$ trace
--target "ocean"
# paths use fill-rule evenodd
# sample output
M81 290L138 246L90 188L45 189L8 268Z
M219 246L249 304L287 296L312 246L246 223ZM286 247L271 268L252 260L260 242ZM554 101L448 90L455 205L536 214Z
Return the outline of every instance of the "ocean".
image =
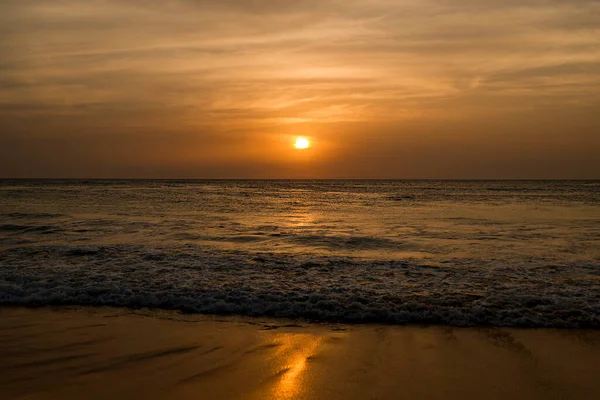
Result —
M109 306L176 310L193 313L295 318L352 323L433 324L575 328L600 326L600 181L537 181L233 180L1 180L0 185L0 305L50 306L54 305Z

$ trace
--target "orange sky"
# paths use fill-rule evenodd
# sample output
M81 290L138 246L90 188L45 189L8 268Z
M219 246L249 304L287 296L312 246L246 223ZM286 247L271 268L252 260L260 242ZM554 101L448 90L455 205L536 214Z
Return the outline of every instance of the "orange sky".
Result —
M299 178L600 178L600 2L587 0L489 0L352 0L256 1L163 0L133 1L101 0L5 0L0 3L0 177ZM300 151L293 148L296 135L311 138L312 148Z

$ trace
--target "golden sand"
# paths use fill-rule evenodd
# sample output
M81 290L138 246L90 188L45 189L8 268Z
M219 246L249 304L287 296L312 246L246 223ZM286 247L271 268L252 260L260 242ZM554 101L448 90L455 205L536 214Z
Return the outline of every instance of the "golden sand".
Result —
M530 330L495 328L476 328L325 325L261 319L210 317L188 317L173 313L136 312L119 309L64 308L48 309L0 308L0 399L404 399L600 399L600 331L566 330Z

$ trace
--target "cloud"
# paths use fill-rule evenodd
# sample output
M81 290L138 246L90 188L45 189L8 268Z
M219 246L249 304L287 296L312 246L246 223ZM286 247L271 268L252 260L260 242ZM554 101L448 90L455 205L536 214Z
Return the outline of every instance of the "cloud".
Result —
M172 0L132 1L101 0L87 1L5 0L0 6L0 135L56 136L81 141L82 152L87 149L82 132L116 131L140 139L146 130L163 129L173 135L205 135L204 147L217 146L217 138L232 135L271 135L308 130L327 136L346 124L360 124L363 134L382 146L377 125L396 126L396 137L407 134L406 125L426 121L434 131L453 131L446 125L477 126L482 118L505 118L518 127L557 110L568 115L597 106L600 98L600 5L595 1L476 1L472 0L402 1L383 0L232 1L225 2ZM587 113L578 113L586 121L575 135L587 137L600 125L600 117ZM235 170L224 152L221 168ZM573 133L567 132L563 143L568 147Z

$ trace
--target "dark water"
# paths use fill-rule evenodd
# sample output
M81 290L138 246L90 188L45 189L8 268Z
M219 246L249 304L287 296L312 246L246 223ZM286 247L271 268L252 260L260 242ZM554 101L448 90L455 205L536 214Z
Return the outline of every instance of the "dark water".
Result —
M4 181L0 181L0 303L33 305L54 304L104 305L177 309L189 312L294 317L356 322L476 324L561 327L600 326L600 181L71 181Z

